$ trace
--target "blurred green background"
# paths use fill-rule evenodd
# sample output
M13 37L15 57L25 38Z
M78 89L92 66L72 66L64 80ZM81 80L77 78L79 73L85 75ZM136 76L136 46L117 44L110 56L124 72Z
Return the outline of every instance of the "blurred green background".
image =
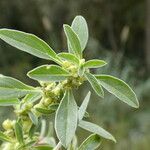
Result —
M117 138L117 145L106 140L102 146L103 150L150 150L150 77L150 0L0 0L0 28L6 28L15 29L35 34L36 35L44 40L57 52L66 51L66 39L62 27L63 23L71 24L73 18L77 15L83 15L86 19L88 23L90 36L84 57L87 59L97 58L106 60L109 64L104 69L92 70L98 73L105 73L113 75L122 79L128 83L135 91L140 102L140 109L133 109L119 101L113 96L105 92L105 98L101 99L93 94L87 111L90 112L90 120L102 126L110 131ZM35 86L37 83L30 80L26 77L26 73L34 67L50 62L43 60L22 52L8 45L2 41L0 41L0 74L14 77L24 82ZM12 116L12 108L4 108L0 107L0 123L6 118ZM81 92L76 94L76 98L79 104L90 89L87 83L85 86L80 87ZM79 130L80 139L83 139L89 133Z

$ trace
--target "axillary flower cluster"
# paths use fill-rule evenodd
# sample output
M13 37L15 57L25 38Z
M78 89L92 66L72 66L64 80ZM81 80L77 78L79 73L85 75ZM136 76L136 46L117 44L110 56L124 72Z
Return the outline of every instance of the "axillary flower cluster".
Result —
M79 76L78 74L78 70L79 70L78 66L68 61L61 60L62 66L62 68L66 70L70 75L70 77L69 77L63 81L59 82L47 82L41 81L39 82L41 86L42 87L36 87L42 91L42 97L39 101L38 103L28 102L28 95L22 99L20 104L13 107L16 109L14 111L18 119L19 118L21 122L22 126L23 124L22 128L24 133L24 135L28 140L28 134L32 125L32 121L29 114L31 112L36 116L39 118L40 117L43 115L48 115L54 113L57 109L62 98L63 94L66 90L76 89L87 79L83 76ZM17 139L15 137L15 132L14 128L16 121L14 120L7 119L3 122L2 127L5 129L4 134L13 140L12 144L5 143L2 147L4 148L2 149L17 149L17 148L19 144L17 141ZM31 137L34 139L38 141L37 134L35 137ZM85 63L85 60L82 60L82 66L84 61ZM49 67L48 65L47 69Z
M86 110L90 99L91 93L90 91L88 92L80 106L78 106L74 96L74 90L78 90L78 87L85 82L88 82L97 95L102 98L104 97L104 93L103 88L104 88L119 99L134 108L138 108L139 104L136 96L132 89L123 81L115 77L104 74L91 74L91 68L101 68L107 64L104 60L94 59L86 61L83 57L83 52L86 46L88 39L88 27L85 19L81 16L76 16L71 26L64 24L64 32L67 38L68 52L63 52L56 54L49 45L35 35L15 30L5 29L0 29L0 38L7 43L16 48L40 58L48 60L54 61L56 65L42 65L28 72L27 76L32 79L38 81L40 85L39 87L35 87L27 85L18 80L8 76L0 75L0 106L4 107L13 106L16 117L15 120L6 119L3 123L3 131L0 131L0 141L2 141L0 148L2 150L59 150L63 149L70 150L94 150L101 146L102 138L116 142L115 138L107 131L98 125L85 120L87 119L88 114ZM76 132L79 127L92 133L89 137L84 140L81 145L78 145ZM53 129L50 122L48 126L49 121L44 120L45 116L53 116L54 120L50 120L54 125ZM54 129L55 135L51 134Z

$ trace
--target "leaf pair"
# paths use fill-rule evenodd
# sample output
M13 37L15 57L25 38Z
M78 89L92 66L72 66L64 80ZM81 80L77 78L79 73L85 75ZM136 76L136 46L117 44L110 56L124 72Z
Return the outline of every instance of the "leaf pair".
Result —
M123 81L115 77L108 75L95 75L95 76L90 73L85 73L85 76L91 85L94 90L100 97L104 97L104 92L102 88L102 86L109 92L114 95L120 100L124 102L130 106L136 108L140 107L139 106L139 103L136 96L134 92L130 87L129 85L128 85Z
M82 58L82 53L86 46L88 39L88 27L85 19L81 16L76 16L72 23L71 27L68 25L64 25L64 29L67 39L68 45L68 49L70 53L74 53L77 57Z
M55 125L56 133L60 141L64 147L67 147L69 145L73 138L75 134L76 129L78 125L77 126L77 121L79 122L79 126L82 128L94 133L104 138L109 139L115 141L114 137L109 133L97 125L84 121L82 121L83 118L86 111L87 106L90 98L91 93L90 92L88 93L79 109L79 111L75 101L73 95L71 91L67 91L64 96L57 110L55 120Z
M90 98L91 92L88 92L88 93L81 105L78 112L79 120L79 127L83 128L84 129L94 133L100 136L101 137L111 140L115 142L116 142L115 138L109 133L107 131L95 124L85 121L82 120L87 108Z

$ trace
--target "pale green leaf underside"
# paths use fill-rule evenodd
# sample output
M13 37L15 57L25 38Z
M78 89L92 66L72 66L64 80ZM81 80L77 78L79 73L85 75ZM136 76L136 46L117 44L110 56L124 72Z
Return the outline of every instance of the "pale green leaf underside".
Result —
M69 25L64 25L63 28L64 26L64 31L66 35L67 39L68 43L69 42L71 49L72 50L74 54L76 54L77 57L81 58L82 54L82 52L80 42L78 37L74 31L73 31Z
M86 20L81 16L76 16L72 23L71 27L76 34L78 35L82 51L85 49L88 39L88 28Z
M9 142L11 142L11 139L2 132L0 130L0 141Z
M45 65L38 67L28 72L28 74L27 74L30 78L41 81L61 81L65 79L70 76L68 72L60 67L61 66L53 65Z
M11 106L19 104L20 101L16 98L12 99L0 99L0 106Z
M86 112L86 108L87 108L90 98L91 92L89 91L82 103L80 107L79 106L78 115L78 119L80 122L83 118Z
M64 147L67 147L70 143L74 136L77 126L77 111L78 111L76 102L75 101L73 95L71 91L67 91L64 96L57 110L55 120L55 128L57 136L60 141Z
M99 135L100 136L106 139L112 140L112 141L116 142L115 138L107 131L102 128L99 126L90 122L84 121L83 120L79 122L79 126L84 129L88 131L92 132Z
M94 60L90 60L84 63L86 64L82 65L86 68L95 68L102 67L107 64L105 61L96 59L92 59Z
M36 88L27 85L23 83L16 79L2 75L0 75L0 99L9 99L18 98L26 95L26 94L39 92L41 91L34 89Z
M37 126L38 124L38 117L32 112L28 112L29 117L31 120L33 124Z
M62 52L63 53L58 53L60 54L56 55L62 59L75 64L78 65L79 65L79 60L75 55L70 53L66 53Z
M0 38L7 43L14 47L31 54L40 58L51 60L58 62L57 57L56 59L56 54L48 44L36 36L32 34L30 34L23 32L15 30L7 29L0 29Z
M86 72L85 75L86 78L89 82L96 93L97 95L103 98L104 96L104 92L101 86L95 76L90 73Z
M123 81L115 77L108 75L97 75L96 77L100 84L108 91L112 94L113 94L122 101L133 107L137 108L139 107L139 103L135 94L133 90Z
M94 150L98 148L101 144L101 140L100 136L96 134L93 134L91 135L84 141L83 142L80 146L78 150Z

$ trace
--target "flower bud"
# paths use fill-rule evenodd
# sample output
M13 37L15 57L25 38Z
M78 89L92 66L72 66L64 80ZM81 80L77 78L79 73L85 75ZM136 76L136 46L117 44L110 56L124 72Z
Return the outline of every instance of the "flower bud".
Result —
M4 121L2 125L5 130L7 130L12 129L13 125L13 121L12 121L8 119Z

